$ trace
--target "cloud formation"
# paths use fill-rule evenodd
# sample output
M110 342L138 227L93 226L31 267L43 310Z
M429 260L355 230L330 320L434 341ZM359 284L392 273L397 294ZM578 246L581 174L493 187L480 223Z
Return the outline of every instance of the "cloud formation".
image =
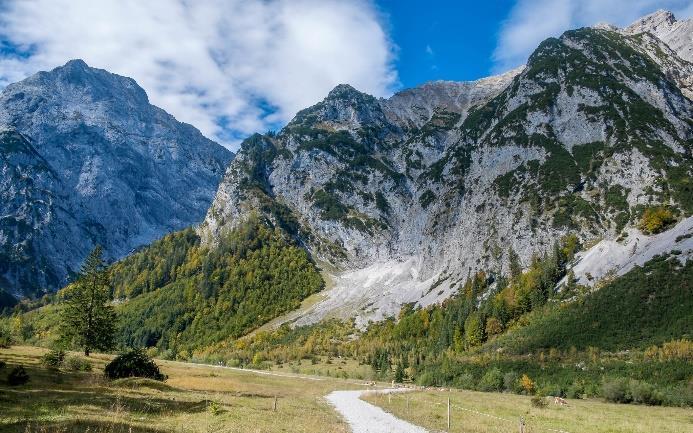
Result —
M528 57L542 40L552 36L558 36L563 32L570 29L593 25L603 21L620 27L628 25L640 17L661 9L673 10L678 19L687 18L693 15L693 0L518 0L500 30L497 46L493 54L493 73L500 73L525 63Z
M89 65L134 78L147 91L151 101L183 121L195 125L206 135L232 147L245 135L286 122L299 110L320 101L337 83L348 83L363 91L379 96L388 95L398 83L393 63L394 48L381 24L377 10L370 0L273 0L261 1L227 0L41 0L5 0L0 11L0 87L42 70L52 69L74 58L83 58Z

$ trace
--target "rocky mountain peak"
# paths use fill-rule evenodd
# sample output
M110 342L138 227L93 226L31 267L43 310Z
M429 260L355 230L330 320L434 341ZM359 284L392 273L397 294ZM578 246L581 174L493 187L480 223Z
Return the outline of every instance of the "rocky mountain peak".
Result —
M3 192L0 202L0 288L17 295L37 294L64 285L94 245L102 244L108 259L116 259L172 230L177 230L199 222L207 209L225 169L233 154L218 144L206 138L194 127L177 121L171 115L149 103L146 93L133 79L88 66L84 61L77 59L50 71L40 72L20 82L9 85L0 94L0 129L17 132L0 136L0 188Z
M658 11L639 19L621 31L625 34L632 35L648 32L663 42L671 49L677 53L678 57L689 62L693 62L693 19L681 20L677 20L672 12L664 10L658 10Z
M626 32L631 33L649 32L655 34L662 33L671 30L672 26L677 22L676 18L672 12L661 9L653 13L640 18L625 29Z
M289 124L290 127L300 126L309 127L320 125L324 128L331 129L335 128L342 129L358 129L362 124L376 122L382 125L384 116L376 98L365 93L360 92L350 85L346 84L339 84L320 102L299 112Z

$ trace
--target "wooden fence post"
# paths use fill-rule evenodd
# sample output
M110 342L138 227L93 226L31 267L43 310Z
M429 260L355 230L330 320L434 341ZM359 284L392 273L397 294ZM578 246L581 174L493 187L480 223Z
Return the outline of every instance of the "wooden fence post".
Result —
M447 429L448 433L450 431L451 423L450 401L450 400L449 396L447 399Z
M519 426L519 432L521 433L525 433L525 421L523 417L520 417Z
M277 409L277 397L275 394L273 402L273 411L276 411Z

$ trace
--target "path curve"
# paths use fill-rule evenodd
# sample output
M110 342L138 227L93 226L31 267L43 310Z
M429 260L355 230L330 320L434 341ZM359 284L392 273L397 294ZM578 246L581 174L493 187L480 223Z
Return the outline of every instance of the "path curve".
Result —
M374 391L358 391L335 391L329 394L325 397L345 419L351 428L352 433L428 433L428 431L418 426L409 423L398 418L391 414L384 411L380 408L360 399L363 393ZM379 392L398 392L399 390L388 389Z

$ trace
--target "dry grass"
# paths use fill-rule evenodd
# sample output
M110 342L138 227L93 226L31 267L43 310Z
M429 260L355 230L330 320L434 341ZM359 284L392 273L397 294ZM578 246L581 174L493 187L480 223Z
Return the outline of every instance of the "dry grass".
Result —
M447 422L447 397L451 402L451 432L478 433L503 433L519 431L519 421L522 416L526 424L525 433L550 433L557 430L574 433L691 433L693 429L693 410L680 408L625 405L606 403L596 400L570 400L568 406L557 406L552 403L546 408L532 407L530 397L511 394L490 393L456 390L429 390L389 396L379 395L367 395L364 399L383 408L401 418L435 431L445 431ZM503 420L460 409L460 407L506 419Z
M69 432L74 431L105 432L229 432L285 432L328 433L347 432L348 428L322 397L335 389L354 389L354 384L334 379L314 379L263 374L168 361L156 361L169 378L164 387L140 380L109 382L102 377L103 368L111 356L93 355L94 371L89 373L50 372L37 363L46 350L32 347L14 347L0 350L0 358L9 364L0 373L0 432ZM6 386L4 379L9 369L18 364L24 365L32 380L26 385L17 387ZM278 411L272 410L275 395L278 399Z

